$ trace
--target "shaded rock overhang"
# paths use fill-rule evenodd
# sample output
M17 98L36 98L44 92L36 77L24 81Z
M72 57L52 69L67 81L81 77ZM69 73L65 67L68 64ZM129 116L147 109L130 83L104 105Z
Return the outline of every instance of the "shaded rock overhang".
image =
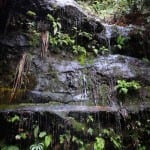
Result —
M1 32L3 32L7 23L11 16L14 16L14 18L16 14L22 14L26 16L26 12L29 10L30 10L36 13L37 16L34 18L36 21L40 20L44 20L47 14L50 13L56 17L60 17L60 20L62 24L67 25L67 28L65 29L69 29L70 27L71 26L77 26L81 28L82 29L88 30L90 32L100 32L103 30L103 26L98 19L89 15L84 12L74 0L66 0L64 1L58 0L14 0L1 0L0 5L0 20L3 20L0 25Z

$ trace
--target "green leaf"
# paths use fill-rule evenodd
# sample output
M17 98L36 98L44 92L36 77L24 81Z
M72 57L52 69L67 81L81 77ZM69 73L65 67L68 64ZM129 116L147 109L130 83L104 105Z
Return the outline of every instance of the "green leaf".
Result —
M52 139L51 135L49 135L45 136L45 138L44 143L47 148L50 144L52 140Z
M122 46L119 44L116 46L120 49L122 49Z
M57 25L60 30L61 28L61 23L57 22Z
M40 131L39 138L42 138L46 136L46 132L45 131L42 131L41 133Z
M54 26L54 34L55 36L58 30L57 26Z
M17 115L15 115L15 116L8 119L8 123L9 122L13 123L20 120L20 117Z
M60 144L64 143L64 139L65 140L63 135L60 135L59 139L60 143Z
M77 141L77 137L73 136L72 141L72 142L76 142Z
M47 15L47 19L52 22L54 22L54 17L52 15L48 14Z
M120 94L121 93L127 94L128 90L127 88L121 88L120 90Z
M34 137L35 139L38 138L39 128L39 126L36 126L34 129Z
M93 118L90 114L87 119L87 123L92 122L95 120Z
M26 139L27 137L26 133L20 133L20 137L23 139Z
M105 134L108 136L110 135L110 131L108 129L104 129L103 132Z
M34 143L36 144L32 144L29 148L31 150L44 150L44 144L42 143Z
M88 133L91 135L93 135L93 130L94 129L90 128L87 130L87 134Z
M30 16L36 16L36 13L30 10L29 11L28 10L26 14Z
M105 146L105 142L103 138L99 137L96 137L96 142L94 144L94 150L103 150Z

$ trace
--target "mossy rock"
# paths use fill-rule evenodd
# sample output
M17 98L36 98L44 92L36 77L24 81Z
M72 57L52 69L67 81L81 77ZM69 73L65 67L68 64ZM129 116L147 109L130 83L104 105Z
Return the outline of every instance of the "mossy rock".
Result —
M107 103L109 91L109 86L106 84L102 84L101 86L100 84L99 91L100 99L98 103L104 105L108 104Z

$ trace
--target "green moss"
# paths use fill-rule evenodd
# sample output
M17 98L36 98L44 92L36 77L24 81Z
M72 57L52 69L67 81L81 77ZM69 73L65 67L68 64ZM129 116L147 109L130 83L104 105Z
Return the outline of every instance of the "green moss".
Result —
M108 97L109 91L109 86L106 84L102 84L101 86L100 84L99 91L100 98L101 100L100 99L99 104L103 104L103 105L107 104Z

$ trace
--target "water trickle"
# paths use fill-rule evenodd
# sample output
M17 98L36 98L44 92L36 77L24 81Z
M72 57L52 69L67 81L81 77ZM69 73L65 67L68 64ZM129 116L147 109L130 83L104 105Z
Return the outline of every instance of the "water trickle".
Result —
M82 87L83 85L82 89L82 93L84 94L82 94L84 99L85 98L87 97L87 81L85 75L83 75L82 82Z

